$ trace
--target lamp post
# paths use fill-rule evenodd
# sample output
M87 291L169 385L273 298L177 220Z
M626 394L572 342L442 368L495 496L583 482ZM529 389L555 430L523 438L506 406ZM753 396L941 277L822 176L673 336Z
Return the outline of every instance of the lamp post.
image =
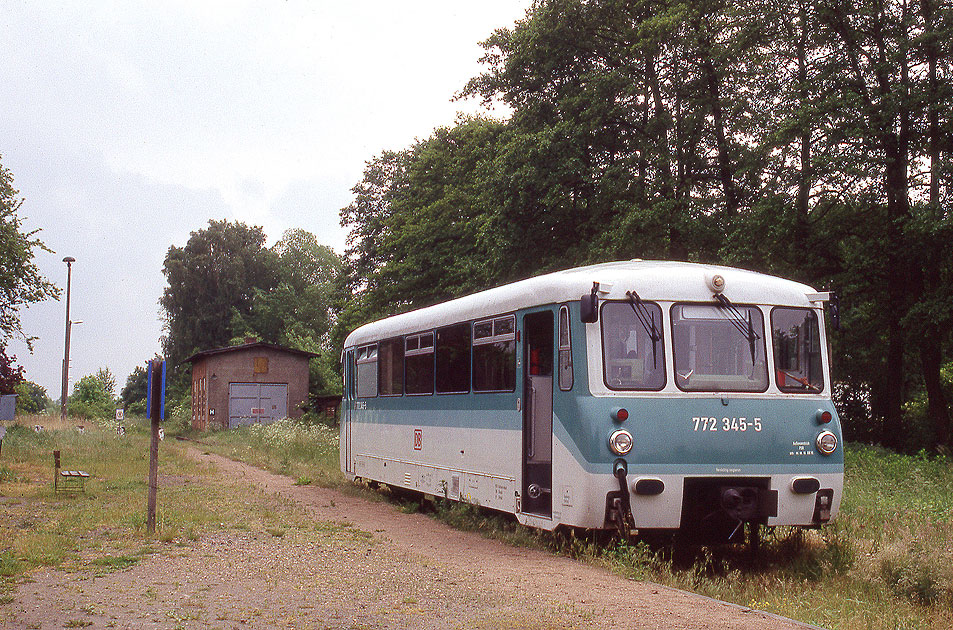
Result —
M61 407L61 420L65 422L67 418L68 375L69 367L70 342L71 326L70 316L71 264L75 262L75 258L67 256L62 260L67 264L68 270L67 288L66 311L65 348L62 376Z

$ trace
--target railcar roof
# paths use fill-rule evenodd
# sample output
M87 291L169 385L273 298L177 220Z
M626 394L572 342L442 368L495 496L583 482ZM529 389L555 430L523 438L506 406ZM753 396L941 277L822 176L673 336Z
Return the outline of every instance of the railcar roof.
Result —
M645 301L710 301L713 294L706 282L717 273L725 279L724 295L733 302L743 304L783 305L809 307L814 306L808 296L816 291L808 285L756 272L730 267L681 262L632 260L599 264L560 271L523 280L367 324L351 332L344 345L348 347L400 335L429 330L444 325L509 313L528 307L576 301L591 291L594 282L600 283L600 300L624 300L628 291L634 291Z

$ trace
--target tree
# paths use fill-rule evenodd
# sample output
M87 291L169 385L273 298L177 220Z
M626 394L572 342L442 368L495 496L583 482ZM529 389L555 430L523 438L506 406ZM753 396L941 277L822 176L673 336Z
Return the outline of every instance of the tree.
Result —
M108 368L98 370L97 374L83 376L74 386L73 392L69 399L69 415L92 419L107 419L113 417L114 409L114 401L110 390L110 381L114 389L115 382Z
M342 225L350 229L347 269L355 297L340 316L351 327L376 316L428 305L483 288L500 279L506 271L496 264L493 248L496 241L487 224L494 206L492 177L496 167L494 160L502 127L500 122L477 118L460 121L455 127L437 129L431 137L402 152L385 152L367 164L362 182L354 187L355 201L341 211Z
M144 403L147 395L147 384L148 374L146 368L141 365L134 368L127 378L126 383L120 392L119 402L124 409L129 409L131 405L138 403Z
M52 401L49 397L45 388L31 381L23 380L16 387L15 392L18 396L16 401L18 414L39 414L43 412L52 405Z
M193 232L185 247L170 246L163 269L168 284L159 302L165 312L165 328L164 351L171 365L176 366L195 351L226 346L235 335L233 324L235 314L246 316L251 315L256 290L268 291L274 288L278 278L275 254L265 247L266 236L260 227L250 227L242 223L211 220L207 228Z
M255 288L251 309L247 314L233 309L232 328L234 332L233 345L251 335L263 341L317 353L319 357L310 363L309 390L312 396L339 393L340 386L336 371L338 353L331 349L329 334L336 305L340 307L336 289L342 269L342 259L328 247L320 244L314 235L302 229L291 229L270 249L277 262L278 281L275 287L269 290Z
M24 379L24 367L16 365L16 356L8 356L5 351L5 347L0 344L0 394L11 394L16 393L16 388Z
M5 345L9 339L19 339L25 341L31 352L34 338L23 330L19 316L19 309L24 306L58 296L59 290L41 275L33 260L35 249L50 251L36 236L39 230L24 231L18 213L24 201L18 197L19 192L13 188L13 176L0 162L0 253L0 339L0 345Z
M233 308L232 329L236 338L254 335L263 341L289 346L292 338L309 338L321 342L330 330L332 314L331 305L335 280L342 267L341 259L328 247L320 244L314 235L302 229L287 230L271 250L275 258L278 277L276 285L269 289L255 287L250 310L244 312Z

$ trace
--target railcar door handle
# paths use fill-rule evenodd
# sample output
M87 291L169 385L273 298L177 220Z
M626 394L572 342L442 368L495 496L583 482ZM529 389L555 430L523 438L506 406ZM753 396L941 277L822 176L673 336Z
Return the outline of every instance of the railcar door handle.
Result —
M535 419L536 397L537 389L531 385L530 394L529 407L527 410L528 420L528 450L527 448L529 458L535 458Z

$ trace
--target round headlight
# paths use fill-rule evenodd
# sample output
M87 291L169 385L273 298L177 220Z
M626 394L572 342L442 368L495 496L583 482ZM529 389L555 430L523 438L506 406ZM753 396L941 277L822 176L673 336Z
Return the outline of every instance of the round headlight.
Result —
M616 430L609 436L609 446L611 451L615 454L620 456L625 455L630 452L633 446L633 436L626 430Z
M816 437L816 445L819 451L823 454L828 455L832 453L836 450L838 443L837 437L831 431L823 431Z

